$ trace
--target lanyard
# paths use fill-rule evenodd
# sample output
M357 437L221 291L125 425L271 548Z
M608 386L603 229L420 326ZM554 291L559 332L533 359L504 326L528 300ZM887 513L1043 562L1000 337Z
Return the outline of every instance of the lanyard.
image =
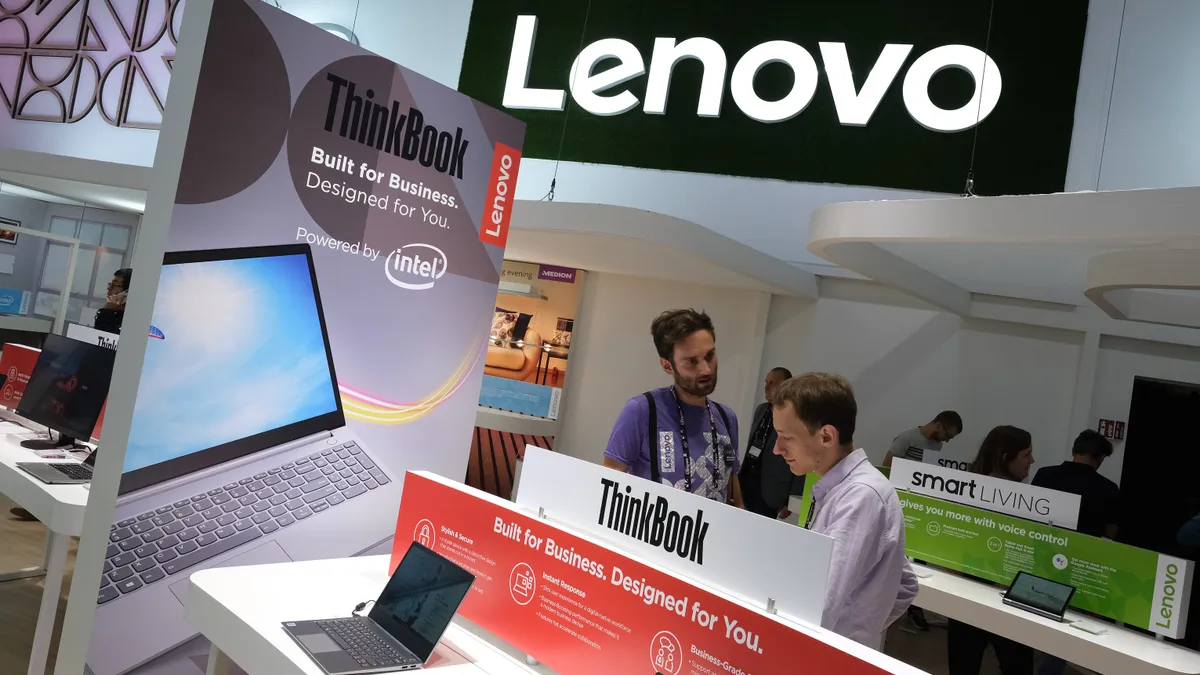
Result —
M764 414L760 421L759 425L756 429L751 445L758 447L765 452L771 449L764 447L766 440L769 435L770 429L773 423L773 411L769 408Z
M684 468L686 491L692 493L692 461L683 407L672 387L671 391L676 403L680 429L681 444L684 460ZM715 491L718 485L716 474L720 460L721 452L719 448L720 444L711 409L706 398L705 406L709 419L712 444L715 454L713 461L712 483Z
M811 501L804 528L806 529L810 529L816 513L817 509L817 503L815 497Z

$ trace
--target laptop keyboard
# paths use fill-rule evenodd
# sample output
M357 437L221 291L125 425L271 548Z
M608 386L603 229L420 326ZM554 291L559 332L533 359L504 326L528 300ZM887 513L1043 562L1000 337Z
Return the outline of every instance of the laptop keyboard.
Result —
M316 622L318 626L361 666L367 668L376 668L399 667L418 664L419 660L413 655L382 638L372 627L367 619L355 618L336 619Z
M74 480L91 480L93 473L91 469L84 465L76 463L52 463L48 464L54 469L68 478Z
M236 481L112 525L98 604L102 604L173 576L238 547L346 502L392 481L355 443L347 443Z

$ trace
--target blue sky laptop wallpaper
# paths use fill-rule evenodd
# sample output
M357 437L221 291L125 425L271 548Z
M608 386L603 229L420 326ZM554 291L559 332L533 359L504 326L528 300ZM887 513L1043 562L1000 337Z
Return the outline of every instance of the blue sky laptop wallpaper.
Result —
M281 256L167 265L163 269L151 323L158 332L148 343L124 467L125 473L337 410L336 389L330 373L307 258L303 255Z

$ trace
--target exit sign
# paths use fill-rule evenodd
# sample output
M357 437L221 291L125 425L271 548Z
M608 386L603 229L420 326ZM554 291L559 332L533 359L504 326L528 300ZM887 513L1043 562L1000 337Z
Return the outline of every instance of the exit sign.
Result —
M1099 422L1098 430L1104 437L1116 440L1123 440L1125 433L1125 422L1102 419Z

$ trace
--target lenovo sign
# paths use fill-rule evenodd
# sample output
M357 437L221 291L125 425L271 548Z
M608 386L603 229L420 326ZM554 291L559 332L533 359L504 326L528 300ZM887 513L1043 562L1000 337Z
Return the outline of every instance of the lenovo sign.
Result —
M646 59L634 44L619 38L605 38L588 45L574 60L569 70L569 86L574 103L593 115L620 115L635 109L641 101L622 84L648 74L644 114L665 114L672 75L677 63L691 59L700 62L703 71L696 112L699 117L720 117L729 60L723 47L712 38L694 37L680 41L673 37L657 37L647 70ZM915 59L904 78L903 97L908 114L926 129L941 132L958 132L974 127L997 107L1003 83L997 64L984 51L965 45L944 45L928 51ZM749 118L762 123L784 122L802 113L813 101L821 77L816 60L808 50L792 41L774 40L756 45L742 55L732 70L730 89L734 103ZM819 47L839 121L844 126L866 126L914 48L912 44L887 44L858 89L844 42L819 42ZM537 16L521 15L517 19L503 96L503 107L514 109L564 110L565 92L560 89L537 89L527 87L537 25ZM975 88L970 100L952 110L943 109L929 98L929 85L934 75L948 68L958 68L970 74ZM755 90L755 78L764 66L774 63L784 64L795 75L790 91L778 100L767 101ZM612 59L618 63L597 73L597 66Z
M788 3L775 0L742 0L693 11L673 0L644 0L635 6L616 0L568 3L557 0L493 0L473 4L459 87L462 92L503 109L528 123L526 157L806 182L821 182L959 193L972 166L977 194L1058 192L1064 187L1088 5L1086 0L1065 0L1040 8L1037 22L1015 4L975 0L947 3L943 0L844 0L834 3Z

